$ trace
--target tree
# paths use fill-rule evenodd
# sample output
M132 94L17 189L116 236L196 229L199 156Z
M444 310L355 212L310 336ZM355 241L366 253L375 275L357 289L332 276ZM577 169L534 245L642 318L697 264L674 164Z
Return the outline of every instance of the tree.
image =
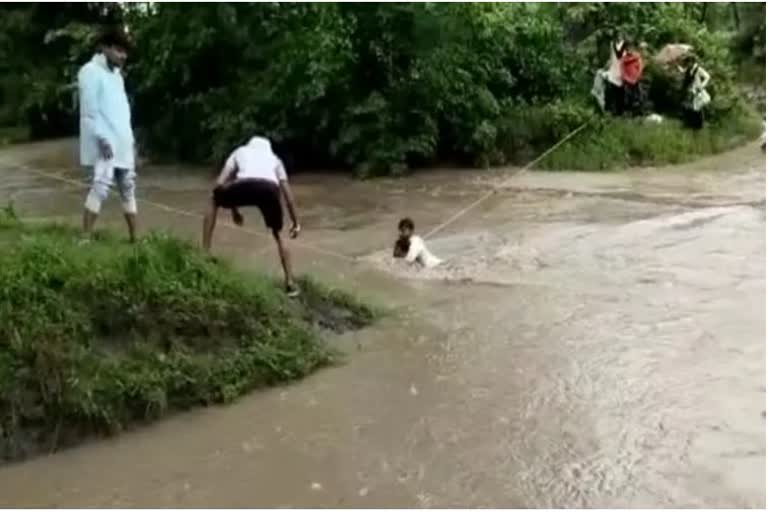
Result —
M728 4L622 3L546 4L493 3L311 4L258 3L182 4L163 3L121 4L67 4L58 11L33 4L10 4L0 22L0 77L0 99L8 99L0 109L0 121L27 116L36 136L71 133L75 130L73 94L74 74L92 51L94 28L105 22L125 24L137 42L125 73L141 144L157 157L217 163L235 146L257 132L272 138L282 155L297 165L340 166L365 174L390 173L442 159L479 164L503 161L510 148L525 143L545 144L590 116L588 91L595 68L606 63L609 41L620 35L647 43L648 55L670 42L691 43L713 77L713 120L738 101L732 90L733 60L725 31L711 29L729 8ZM746 28L748 19L759 18L742 10L742 46L760 47L759 30ZM657 76L649 65L649 78Z
M75 132L73 93L73 82L77 67L82 63L83 55L92 51L90 36L95 27L107 23L116 23L120 21L121 13L118 3L58 3L55 9L43 4L25 3L5 3L0 6L0 96L0 124L17 124L23 122L28 124L33 138L67 135Z

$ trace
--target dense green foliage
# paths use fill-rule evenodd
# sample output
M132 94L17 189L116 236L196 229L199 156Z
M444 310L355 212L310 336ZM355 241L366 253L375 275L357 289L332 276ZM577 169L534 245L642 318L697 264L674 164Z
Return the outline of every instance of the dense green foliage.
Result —
M123 16L118 4L100 3L58 3L55 8L45 4L7 2L0 4L0 127L25 125L32 139L73 134L78 129L74 114L76 107L76 76L78 68L93 51L94 28L101 24L118 22Z
M713 103L707 117L715 122L745 113L734 87L736 57L746 53L764 60L764 5L645 3L525 4L433 4L163 4L130 4L118 11L89 4L74 10L69 23L54 18L39 37L47 38L50 55L39 73L36 99L21 104L47 105L51 98L63 98L62 91L87 49L91 32L87 13L99 13L104 18L122 17L137 41L127 73L143 147L155 156L216 163L235 145L257 132L267 134L294 165L347 167L364 174L394 172L440 160L478 164L519 161L555 142L566 126L578 125L591 117L594 109L588 93L595 68L606 63L609 39L620 34L646 44L646 60L667 43L691 43L711 75ZM674 117L679 107L675 78L651 66L647 74L655 110ZM14 12L38 12L40 8L28 7Z
M331 361L333 353L321 342L317 325L338 330L362 327L373 320L374 312L343 293L303 280L304 295L300 302L286 299L278 286L268 278L238 273L169 236L152 235L134 247L107 234L85 248L79 245L73 229L55 225L25 226L7 215L0 220L0 454L0 460L77 442L85 436L117 431L133 423L157 418L168 411L231 400L254 388L298 378Z
M178 5L158 5L153 14L141 13L137 37L148 42L137 58L137 103L150 147L183 158L216 160L250 133L262 132L283 143L284 151L309 158L308 165L325 162L357 168L364 173L399 170L439 158L484 164L518 160L551 144L593 115L587 91L595 68L605 63L610 37L623 33L648 44L648 56L667 43L682 41L693 45L713 76L711 119L718 120L738 105L725 33L710 30L683 4L582 4L560 5L490 4L401 4L375 5L317 4L293 6L264 4L260 5L210 5L192 12ZM668 102L662 112L675 114L680 102ZM533 123L522 122L542 112ZM167 108L142 108L162 104Z
M438 153L479 156L494 148L497 122L516 100L546 100L569 93L571 68L557 26L520 8L494 4L387 4L205 5L190 13L187 7L160 4L151 16L142 16L137 37L146 42L133 71L144 79L136 83L137 105L165 105L164 109L137 107L150 147L189 159L218 158L251 133L264 133L280 143L287 152L323 162L355 167L363 171L403 169L408 163L431 160ZM536 44L541 56L527 49Z

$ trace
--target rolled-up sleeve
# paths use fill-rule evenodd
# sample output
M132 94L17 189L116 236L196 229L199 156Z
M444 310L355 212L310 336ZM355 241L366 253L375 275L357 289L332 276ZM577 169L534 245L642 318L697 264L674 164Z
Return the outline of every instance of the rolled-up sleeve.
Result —
M82 120L86 129L90 135L100 139L108 139L108 133L101 113L99 100L100 96L100 78L97 71L87 66L80 71L78 77L79 99Z

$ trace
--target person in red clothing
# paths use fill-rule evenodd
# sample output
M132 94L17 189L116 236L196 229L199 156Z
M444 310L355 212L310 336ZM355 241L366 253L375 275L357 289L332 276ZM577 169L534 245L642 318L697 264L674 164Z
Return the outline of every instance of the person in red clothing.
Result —
M628 50L623 56L621 60L621 66L622 80L625 85L633 86L637 84L642 77L643 63L641 55L637 52L633 50Z
M626 43L626 49L621 58L621 74L624 93L624 102L625 112L634 113L639 112L642 108L642 95L640 87L640 82L642 78L643 66L642 56L631 43Z

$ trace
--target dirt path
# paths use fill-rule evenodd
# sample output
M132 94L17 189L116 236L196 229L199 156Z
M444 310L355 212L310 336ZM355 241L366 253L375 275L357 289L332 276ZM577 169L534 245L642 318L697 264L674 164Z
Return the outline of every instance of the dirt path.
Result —
M319 373L295 385L252 394L233 405L182 414L152 426L58 454L0 468L0 506L143 507L759 507L765 506L765 158L756 145L685 167L614 174L531 173L517 177L504 190L432 241L436 253L451 260L447 269L423 274L392 265L381 251L390 245L397 218L408 214L427 230L501 180L501 173L432 172L404 180L358 182L340 177L305 175L294 180L309 245L361 259L353 264L297 246L297 266L399 310L399 314L373 329L333 341L351 352L346 364ZM83 194L73 187L20 170L20 164L73 178L71 142L11 148L0 152L0 205L12 198L23 215L60 217L77 222ZM182 168L143 171L139 187L142 197L194 213L200 211L207 181ZM278 270L267 240L227 228L218 235L219 251L243 265ZM199 220L144 205L142 222L197 239ZM106 220L121 229L117 204L110 203ZM247 226L259 230L261 222L251 215Z

